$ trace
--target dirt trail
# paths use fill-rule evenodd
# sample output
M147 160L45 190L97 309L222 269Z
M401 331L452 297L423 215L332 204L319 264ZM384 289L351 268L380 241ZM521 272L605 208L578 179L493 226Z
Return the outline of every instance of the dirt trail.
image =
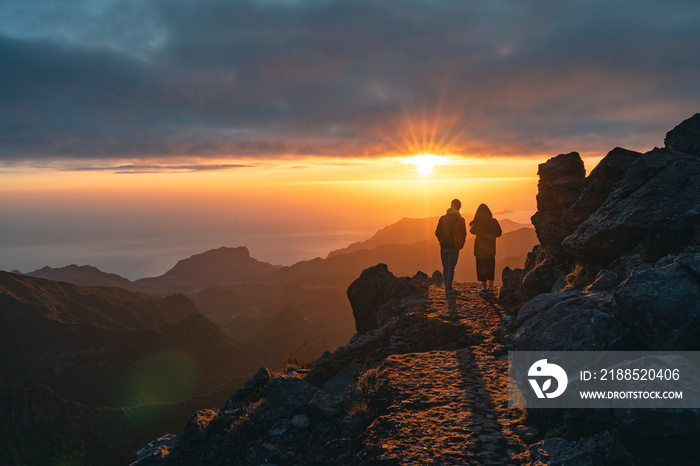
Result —
M485 298L478 294L476 284L461 283L454 286L460 293L447 296L443 289L431 285L424 309L433 317L465 324L483 335L483 341L480 345L453 351L433 351L390 356L381 365L378 381L378 391L391 394L387 413L379 417L369 430L369 439L375 450L375 458L381 462L405 464L530 464L524 440L532 433L520 423L525 412L507 407L507 354L504 348L494 340L493 330L499 323L502 311L493 298Z

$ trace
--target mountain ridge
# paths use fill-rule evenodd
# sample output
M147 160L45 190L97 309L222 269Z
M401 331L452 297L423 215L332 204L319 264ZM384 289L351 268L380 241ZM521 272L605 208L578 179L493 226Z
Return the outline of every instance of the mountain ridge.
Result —
M366 240L353 243L344 248L337 249L330 252L326 257L327 258L337 255L353 252L364 249L372 249L380 245L389 244L412 244L423 241L436 241L434 233L439 217L438 216L423 218L415 218L405 217L394 223L382 228ZM500 222L503 233L505 233L523 228L533 228L531 224L526 224L518 223L508 219L503 219L498 221ZM463 215L465 219L473 217L473 215Z

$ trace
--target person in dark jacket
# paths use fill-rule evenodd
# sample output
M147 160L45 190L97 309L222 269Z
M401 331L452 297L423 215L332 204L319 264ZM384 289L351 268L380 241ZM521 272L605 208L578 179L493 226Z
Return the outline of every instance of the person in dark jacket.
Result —
M459 251L463 248L467 235L465 221L460 214L461 202L457 199L451 200L451 206L447 211L446 215L440 216L436 229L435 234L439 241L445 289L446 293L452 293L456 292L453 287L454 272L459 256Z
M470 232L476 236L474 246L474 253L476 260L477 276L478 280L482 282L482 286L478 291L482 294L488 294L493 293L493 284L495 272L496 238L501 236L502 232L500 225L494 217L487 205L481 204L477 210L474 219L469 223L470 227Z

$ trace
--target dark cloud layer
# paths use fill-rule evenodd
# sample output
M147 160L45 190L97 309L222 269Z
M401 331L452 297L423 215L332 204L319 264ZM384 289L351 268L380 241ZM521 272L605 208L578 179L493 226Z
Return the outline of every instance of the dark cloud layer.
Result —
M47 158L153 158L170 156L229 157L330 156L379 155L406 147L411 126L422 136L423 127L458 153L520 154L611 149L611 144L643 149L662 143L665 132L700 109L700 4L694 1L505 1L463 2L431 0L179 1L85 0L66 10L59 1L5 2L0 8L0 69L0 159L6 163Z

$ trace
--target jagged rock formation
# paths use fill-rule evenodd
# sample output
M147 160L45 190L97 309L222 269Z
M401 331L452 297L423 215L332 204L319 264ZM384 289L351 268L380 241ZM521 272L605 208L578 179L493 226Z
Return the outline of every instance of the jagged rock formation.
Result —
M503 288L500 298L502 304L508 308L512 308L542 293L551 292L553 288L562 289L567 285L566 276L574 267L576 259L566 247L566 241L573 237L582 223L588 220L606 201L617 184L641 154L621 148L615 148L606 155L586 178L583 163L578 153L561 154L540 165L538 171L539 177L537 203L538 211L532 218L540 243L528 256L524 269L505 269L502 274ZM586 257L590 257L591 252L582 252Z
M696 348L699 335L696 319L700 310L695 297L700 290L695 265L699 250L700 198L700 158L693 154L678 152L678 148L690 147L700 136L697 115L681 124L667 134L667 148L653 150L643 155L617 148L610 152L586 178L582 180L580 160L575 153L557 156L541 166L537 213L532 217L541 243L529 256L524 269L504 270L500 302L515 315L522 305L540 294L575 289L583 291L574 308L579 311L594 307L600 292L611 302L605 314L617 320L629 330L631 338L621 339L631 347L675 350ZM554 325L557 318L546 309L540 309L540 319L550 315L540 326ZM540 350L550 346L563 347L567 345L562 337L561 346L553 341L546 345L539 339ZM520 324L532 326L523 319L518 317ZM609 344L618 339L611 334ZM525 342L518 338L513 344ZM603 325L607 319L597 319Z
M351 284L347 291L348 298L352 307L358 333L363 334L382 326L391 318L406 312L408 308L414 308L420 305L428 287L428 279L427 275L420 273L412 279L406 277L398 278L391 273L385 264L379 264L363 271L358 279Z
M683 122L667 133L664 142L666 148L676 151L682 152L693 155L700 156L700 113L696 113L693 117Z
M695 237L694 223L700 213L700 157L662 149L656 149L641 157L631 166L605 202L590 217L580 224L572 235L562 241L562 245L578 262L605 268L619 257L628 253L639 247L646 261L656 260L670 253L680 253Z
M561 154L538 166L539 181L538 185L537 204L538 210L532 218L532 222L535 227L537 235L541 245L555 252L560 248L562 240L574 230L576 218L570 208L579 198L584 187L585 181L585 170L583 162L577 152L566 154Z
M543 164L561 175L560 183L567 185L569 194L579 192L579 197L571 203L570 197L557 205L539 202L552 194L551 184L561 188L545 169L541 174L538 212L533 218L541 244L529 256L523 269L505 270L499 300L510 315L512 333L506 337L507 348L519 350L699 350L700 346L700 163L697 143L700 139L700 118L700 113L680 124L666 135L666 147L639 154L617 148L610 152L584 181L570 174L575 170L556 167L565 163L578 168L574 155L559 156ZM569 439L549 439L530 447L531 459L538 464L600 464L618 455L621 462L638 463L647 443L665 440L682 446L684 436L693 436L700 432L700 410L623 410L600 410L593 415L583 410L552 410L546 413L532 410L530 419L539 427L557 425L580 432ZM684 462L672 460L674 453L669 449L666 461Z

